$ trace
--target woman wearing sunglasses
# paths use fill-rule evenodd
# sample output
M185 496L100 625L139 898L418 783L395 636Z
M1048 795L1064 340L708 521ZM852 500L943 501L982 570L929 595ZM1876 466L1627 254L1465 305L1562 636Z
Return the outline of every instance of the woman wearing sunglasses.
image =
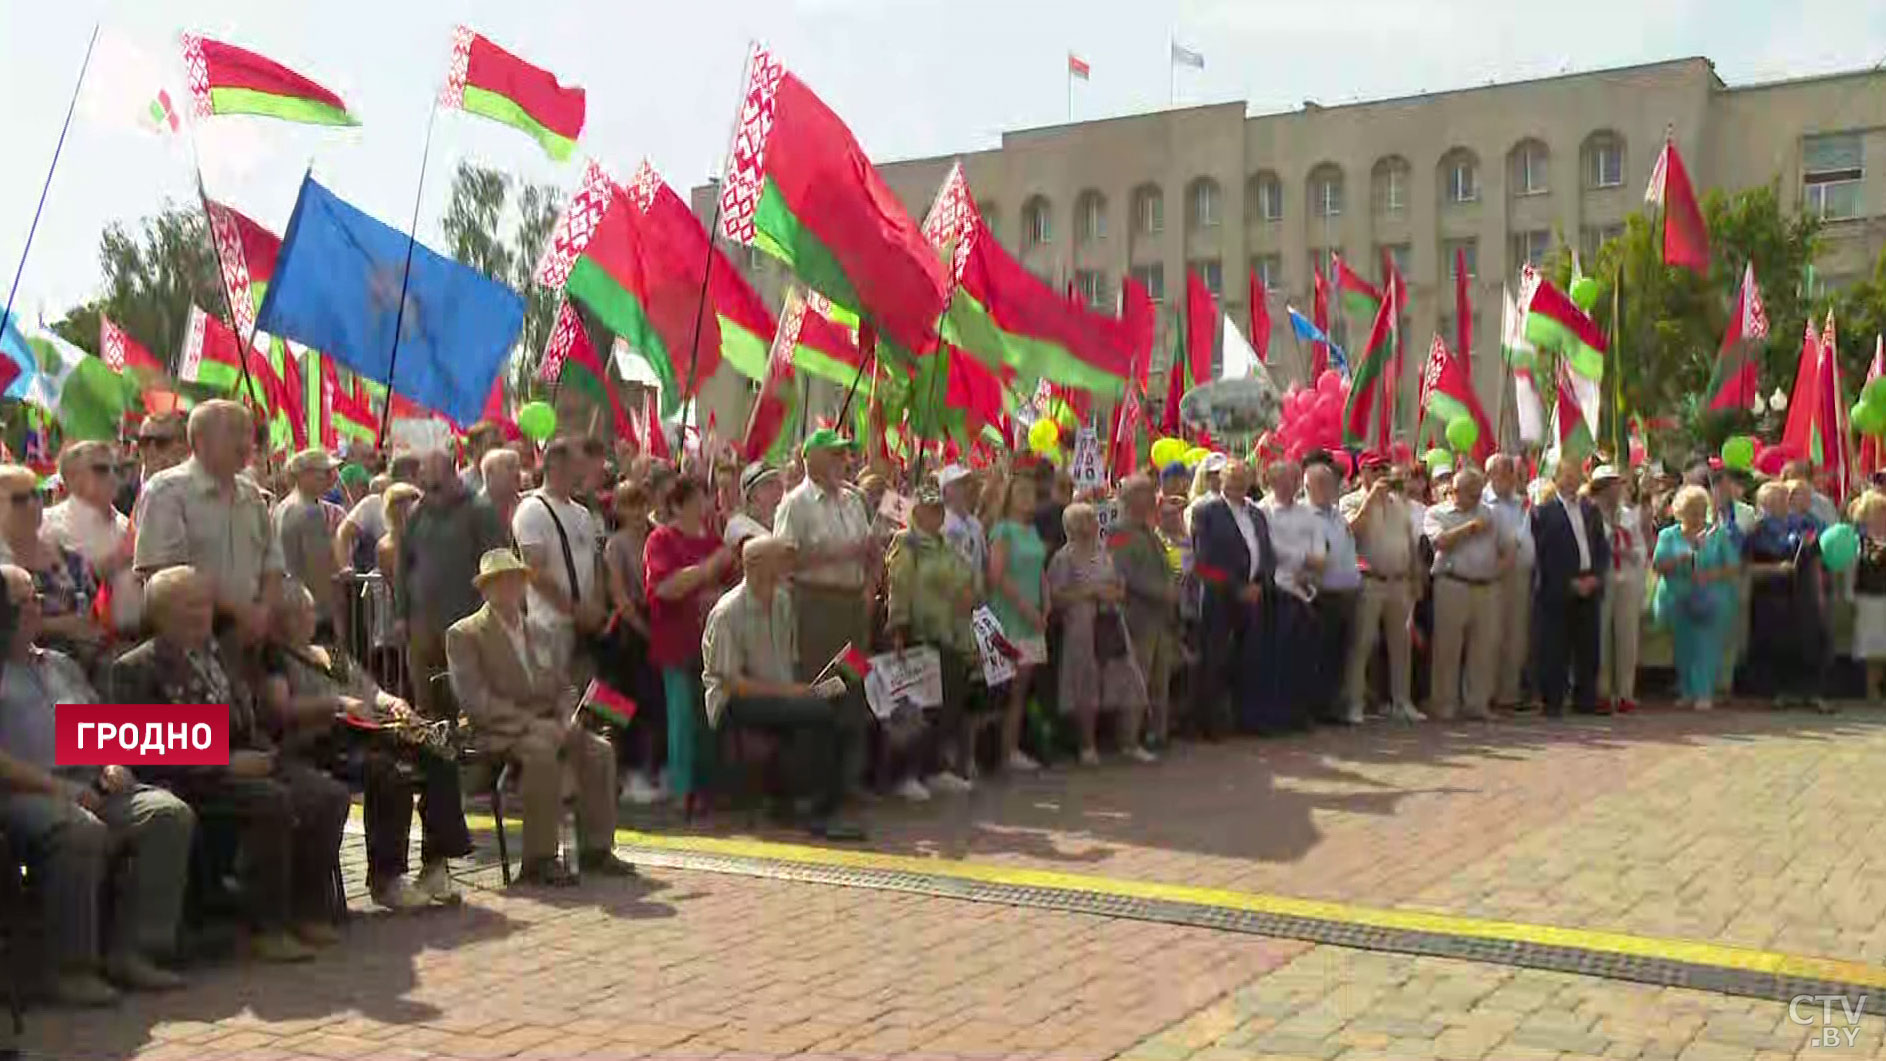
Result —
M99 588L91 566L80 554L57 544L43 529L43 515L50 494L39 482L37 474L22 465L0 465L0 544L4 544L11 562L29 571L41 596L43 620L40 644L74 657L89 674L95 671L108 633L92 614Z

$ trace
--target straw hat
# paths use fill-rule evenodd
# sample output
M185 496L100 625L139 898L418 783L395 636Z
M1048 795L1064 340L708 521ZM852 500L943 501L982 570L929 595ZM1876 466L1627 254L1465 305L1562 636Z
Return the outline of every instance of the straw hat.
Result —
M477 572L473 579L474 585L482 590L491 580L507 575L528 575L529 568L513 550L506 548L500 548L487 551L481 556Z

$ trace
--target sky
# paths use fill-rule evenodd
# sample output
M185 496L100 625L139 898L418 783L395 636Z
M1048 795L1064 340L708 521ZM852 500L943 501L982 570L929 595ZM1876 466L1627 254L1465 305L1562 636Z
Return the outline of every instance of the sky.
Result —
M1886 2L1878 0L1590 0L1552 5L1492 0L743 0L323 0L319 3L242 0L0 0L0 95L9 117L0 162L0 282L11 285L93 25L105 27L78 116L72 121L27 261L15 307L25 319L53 318L99 290L98 236L111 221L134 223L169 200L194 201L192 150L188 138L162 138L110 121L112 98L137 100L186 29L259 51L338 91L364 124L345 132L234 116L204 123L194 146L209 193L281 232L305 171L382 220L403 227L412 219L428 115L445 72L451 27L462 22L590 94L582 148L623 178L645 157L681 192L717 172L726 153L749 42L761 39L846 120L874 159L936 155L995 147L1003 131L1067 120L1066 53L1088 61L1092 80L1073 86L1076 120L1155 110L1178 106L1246 100L1254 114L1423 92L1695 55L1709 56L1729 84L1864 68L1886 61ZM552 163L520 132L460 113L438 113L418 213L420 239L436 245L452 170L464 159L502 168L529 180L574 187L581 165ZM1204 70L1170 71L1168 39L1204 54Z

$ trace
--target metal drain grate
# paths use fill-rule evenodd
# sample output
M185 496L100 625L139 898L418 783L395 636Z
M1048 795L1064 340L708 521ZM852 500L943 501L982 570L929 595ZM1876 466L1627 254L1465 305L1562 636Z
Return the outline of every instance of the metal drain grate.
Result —
M776 880L879 890L1205 928L1358 949L1442 957L1699 990L1784 1002L1804 994L1866 994L1879 985L1784 975L1772 972L1587 948L1433 931L1423 931L1059 887L1051 888L981 881L946 875L871 868L848 867L632 845L618 847L619 854L637 864Z

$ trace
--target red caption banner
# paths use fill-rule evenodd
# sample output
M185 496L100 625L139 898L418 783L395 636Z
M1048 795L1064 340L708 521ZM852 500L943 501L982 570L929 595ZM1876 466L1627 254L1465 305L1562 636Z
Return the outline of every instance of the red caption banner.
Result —
M61 704L56 707L56 766L146 765L175 766L227 765L229 761L229 712L226 705L199 705Z

